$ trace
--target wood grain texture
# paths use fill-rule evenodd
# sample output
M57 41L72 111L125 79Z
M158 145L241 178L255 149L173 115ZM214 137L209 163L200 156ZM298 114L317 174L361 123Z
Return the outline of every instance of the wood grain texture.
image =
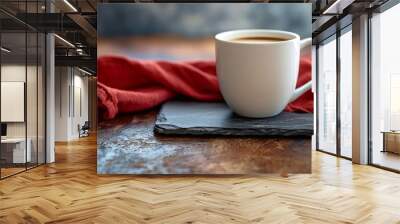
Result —
M290 175L287 179L276 175L247 176L249 175L231 176L100 176L96 174L96 139L92 137L67 144L57 144L56 155L57 163L40 167L7 179L0 181L0 222L5 224L14 223L372 223L400 223L400 175L368 166L354 165L349 161L318 152L313 152L313 173Z
M98 152L97 163L98 173L105 174L224 174L252 174L275 173L311 173L311 136L303 137L280 137L208 136L177 136L154 134L154 126L157 110L120 116L109 121L99 123L98 142Z

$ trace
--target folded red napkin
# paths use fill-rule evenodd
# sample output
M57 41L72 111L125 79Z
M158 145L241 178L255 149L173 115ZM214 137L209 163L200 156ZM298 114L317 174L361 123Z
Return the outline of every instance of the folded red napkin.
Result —
M216 73L215 62L211 61L189 61L181 62L133 60L122 57L114 56L103 56L98 59L98 80L97 84L98 106L101 119L112 119L119 113L137 112L155 107L177 96L181 96L200 101L219 101L223 100L219 89ZM308 91L286 107L284 111L295 112L313 112L313 96L311 91ZM303 58L300 63L299 77L297 83L297 87L311 80L311 60Z

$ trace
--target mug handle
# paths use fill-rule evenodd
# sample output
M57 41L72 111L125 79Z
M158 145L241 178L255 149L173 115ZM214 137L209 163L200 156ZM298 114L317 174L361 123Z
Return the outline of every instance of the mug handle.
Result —
M312 38L307 38L300 41L300 47L301 55L302 57L306 56L307 57L311 57L311 50ZM312 88L312 81L309 81L300 87L296 88L289 102L290 103L294 101L307 91Z

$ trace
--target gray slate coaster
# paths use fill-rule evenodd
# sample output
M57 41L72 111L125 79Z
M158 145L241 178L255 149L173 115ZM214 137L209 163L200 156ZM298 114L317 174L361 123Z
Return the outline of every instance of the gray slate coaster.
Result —
M213 103L178 101L172 101L164 104L159 113L155 124L154 131L160 134L183 135L214 135L237 136L305 136L309 137L313 135L313 113L294 113L284 112L274 117L258 119L246 118L235 115L227 106L225 103Z

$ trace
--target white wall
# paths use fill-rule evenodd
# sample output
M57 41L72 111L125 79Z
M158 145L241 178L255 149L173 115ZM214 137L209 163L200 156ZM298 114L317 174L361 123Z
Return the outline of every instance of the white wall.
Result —
M88 77L86 76L76 68L68 67L56 67L56 76L55 107L55 141L70 141L79 138L78 125L83 125L85 121L88 121Z
M86 76L81 76L82 73L79 73L79 75L74 74L74 97L75 105L73 109L75 110L74 116L72 120L72 135L76 137L78 137L79 133L77 128L78 124L83 125L85 121L88 121L88 77Z
M89 98L88 96L89 105L88 110L90 125L91 131L96 132L97 130L97 78L93 76L93 77L88 78L88 92Z
M27 69L28 74L36 74L36 66L31 66L25 67L25 65L10 64L8 65L1 65L1 81L11 81L26 82L25 77L26 73L26 69ZM7 133L8 137L25 137L25 122L12 122L7 124ZM33 104L29 105L31 108L28 112L32 110L32 107L36 107L36 88L27 88L27 103L29 104L33 102ZM34 121L36 125L37 115L32 113L27 113L28 122ZM36 80L31 80L30 78L29 83L30 86L36 86ZM7 110L7 108L1 108L1 110ZM32 124L27 127L34 127ZM28 138L30 133L28 129ZM33 128L36 129L36 126Z
M25 76L26 72L25 69L25 65L2 65L1 68L1 81L18 81L25 82ZM15 122L11 123L7 123L7 137L25 137L25 123L23 122ZM1 110L5 110L8 108L1 108Z
M68 132L69 134L69 126L68 122L69 112L69 95L68 97L70 79L69 75L69 68L65 67L56 67L55 70L55 114L54 112L55 118L55 141L68 141L69 137Z

